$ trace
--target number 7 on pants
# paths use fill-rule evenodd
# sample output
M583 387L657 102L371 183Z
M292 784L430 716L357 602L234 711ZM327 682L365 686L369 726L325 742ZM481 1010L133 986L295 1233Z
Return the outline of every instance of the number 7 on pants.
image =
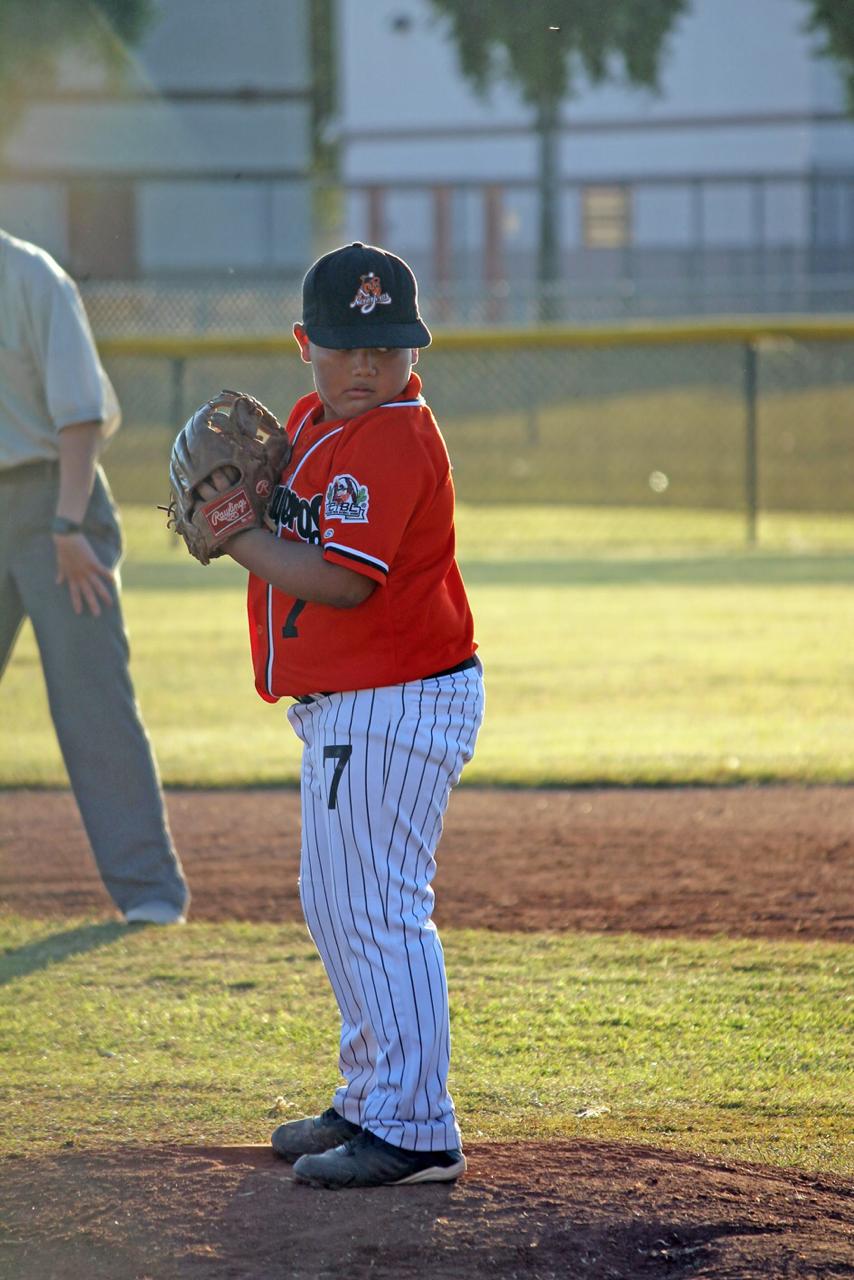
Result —
M347 744L325 746L323 751L324 762L333 758L336 762L329 790L327 805L328 809L335 809L337 804L337 793L342 774L352 753L352 745Z

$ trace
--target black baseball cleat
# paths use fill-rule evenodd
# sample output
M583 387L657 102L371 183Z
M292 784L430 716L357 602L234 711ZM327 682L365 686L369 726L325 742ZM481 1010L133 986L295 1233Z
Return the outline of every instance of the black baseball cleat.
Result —
M434 1152L409 1150L394 1146L366 1130L343 1144L316 1155L303 1155L294 1165L294 1174L298 1180L326 1188L392 1186L429 1182L452 1182L466 1170L466 1161L461 1149Z
M303 1155L317 1155L348 1141L363 1132L360 1127L348 1121L332 1107L320 1115L286 1123L276 1128L271 1137L271 1143L275 1153L286 1160L293 1162Z

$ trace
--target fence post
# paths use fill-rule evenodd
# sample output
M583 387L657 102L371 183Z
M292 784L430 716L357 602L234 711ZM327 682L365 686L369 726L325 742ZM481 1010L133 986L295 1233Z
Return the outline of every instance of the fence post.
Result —
M184 357L174 357L171 362L171 407L172 423L177 431L184 422L185 380L186 361Z
M758 487L758 341L750 340L744 345L745 448L745 483L746 537L748 545L755 546L757 541Z
M525 381L528 385L527 389L526 422L526 444L531 447L537 447L540 442L540 383L537 374L536 364L534 360L529 360L530 371L526 374ZM531 349L532 354L537 348L533 345Z

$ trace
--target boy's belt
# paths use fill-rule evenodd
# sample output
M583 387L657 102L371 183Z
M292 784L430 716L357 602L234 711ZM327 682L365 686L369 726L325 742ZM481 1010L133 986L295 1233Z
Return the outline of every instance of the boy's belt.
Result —
M476 657L472 656L451 667L430 674L420 679L429 679L440 678L462 672L475 666L477 661ZM313 703L320 697L331 696L331 691L322 691L313 695L307 695L295 696L295 701L300 704L305 705Z

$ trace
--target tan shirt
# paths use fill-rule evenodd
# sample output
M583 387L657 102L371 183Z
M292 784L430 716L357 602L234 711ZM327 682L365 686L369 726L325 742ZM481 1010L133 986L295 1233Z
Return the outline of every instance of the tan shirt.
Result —
M101 421L105 440L119 428L120 412L116 394L100 362L87 316L76 284L48 253L0 230L0 471L38 460L54 460L58 457L57 433L67 426L77 422Z

